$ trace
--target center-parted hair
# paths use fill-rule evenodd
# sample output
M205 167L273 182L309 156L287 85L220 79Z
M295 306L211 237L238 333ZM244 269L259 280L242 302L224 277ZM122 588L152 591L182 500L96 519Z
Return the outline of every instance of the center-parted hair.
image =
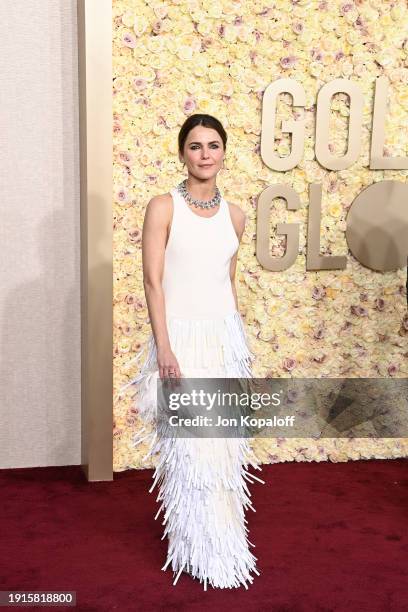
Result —
M189 132L195 127L199 125L213 129L217 131L223 142L224 150L226 149L227 137L227 133L219 120L211 115L205 114L198 114L198 113L189 116L183 124L178 135L178 144L179 152L183 154L185 142Z

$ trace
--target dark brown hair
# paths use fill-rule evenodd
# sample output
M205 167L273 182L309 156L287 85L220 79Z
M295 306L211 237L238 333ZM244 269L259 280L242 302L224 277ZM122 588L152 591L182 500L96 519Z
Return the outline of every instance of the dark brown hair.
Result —
M226 149L227 135L220 121L211 115L205 114L198 114L198 113L189 116L183 124L178 135L178 144L179 152L183 154L185 142L189 132L198 125L205 127L211 128L217 131L223 142L224 150Z

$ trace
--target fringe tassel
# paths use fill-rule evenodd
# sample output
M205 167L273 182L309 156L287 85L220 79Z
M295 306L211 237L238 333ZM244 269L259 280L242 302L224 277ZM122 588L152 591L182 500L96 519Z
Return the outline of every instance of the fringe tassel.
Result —
M251 572L259 575L256 565L257 558L249 551L248 529L246 525L245 512L248 508L255 512L246 482L265 482L248 471L248 466L262 470L246 438L176 438L164 436L157 423L157 352L152 334L146 345L147 355L139 374L121 389L136 385L136 406L144 427L133 437L134 446L147 441L148 451L143 460L158 453L158 462L153 475L153 483L149 492L158 487L157 501L162 502L154 520L164 511L162 523L165 527L162 539L168 537L168 551L164 571L170 565L176 576L172 584L176 585L182 572L186 571L203 583L205 591L208 584L216 588L236 588L243 584L246 589L254 581ZM183 375L191 377L251 377L251 363L255 357L247 345L244 328L239 313L235 312L221 319L169 319L168 326L171 347L178 360ZM143 348L132 362L138 361L143 353Z

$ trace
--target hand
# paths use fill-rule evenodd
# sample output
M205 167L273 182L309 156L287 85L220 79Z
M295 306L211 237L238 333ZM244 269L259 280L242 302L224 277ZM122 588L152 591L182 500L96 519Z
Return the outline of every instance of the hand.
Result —
M170 347L166 347L160 348L157 351L157 360L159 372L160 379L176 379L181 377L181 373L179 365L176 357Z

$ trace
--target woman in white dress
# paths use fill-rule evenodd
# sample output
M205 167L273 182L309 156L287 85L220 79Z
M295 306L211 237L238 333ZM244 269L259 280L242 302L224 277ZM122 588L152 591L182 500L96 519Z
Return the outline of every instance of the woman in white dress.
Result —
M162 502L156 517L164 510L164 536L168 536L168 552L163 571L171 564L176 584L183 570L207 586L230 588L253 582L252 572L258 575L255 556L250 552L245 510L253 507L246 481L261 480L247 470L249 464L256 469L261 469L246 438L173 438L160 436L157 427L157 378L166 379L173 378L252 377L251 365L254 357L248 346L238 307L235 279L238 246L245 228L245 213L236 205L226 203L216 185L216 177L223 165L227 136L221 123L209 114L194 114L186 120L178 134L179 158L186 166L189 176L169 193L153 197L148 203L144 220L142 242L144 288L152 331L146 347L147 353L139 375L128 383L136 388L135 406L145 427L135 435L134 444L148 443L148 455L159 455L150 492L159 484L158 501ZM134 359L141 359L144 349Z

